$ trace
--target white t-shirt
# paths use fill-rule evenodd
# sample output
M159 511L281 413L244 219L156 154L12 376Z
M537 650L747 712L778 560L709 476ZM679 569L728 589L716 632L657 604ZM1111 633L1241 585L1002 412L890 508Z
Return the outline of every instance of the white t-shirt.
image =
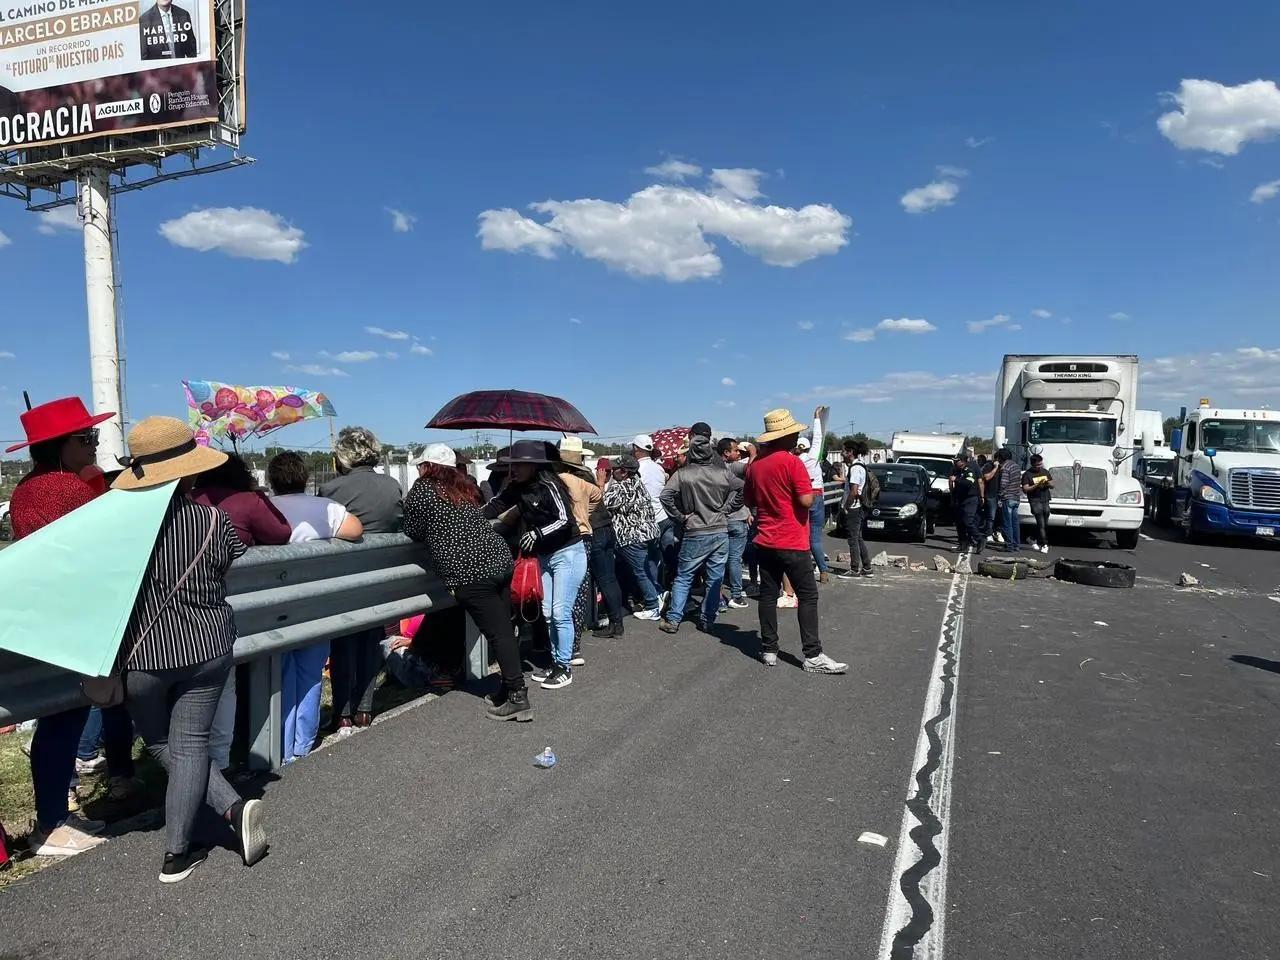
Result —
M655 516L655 521L660 523L667 518L666 512L660 502L660 496L667 481L666 473L658 462L647 457L639 462L639 475L642 482L651 499Z
M857 487L860 494L867 481L867 471L864 463L860 460L856 460L850 465L844 488L847 502L853 487Z
M809 450L800 455L801 460L809 474L812 485L815 492L822 492L824 485L821 466L816 456Z
M290 494L271 497L271 502L290 523L292 530L290 542L295 543L314 540L333 539L349 515L347 508L333 500L308 494Z

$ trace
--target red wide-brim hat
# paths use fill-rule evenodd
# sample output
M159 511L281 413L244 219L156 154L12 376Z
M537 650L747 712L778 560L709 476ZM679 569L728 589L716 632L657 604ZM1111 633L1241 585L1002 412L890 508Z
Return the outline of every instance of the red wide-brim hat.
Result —
M91 415L79 397L69 397L56 400L34 407L21 415L21 422L28 440L6 448L6 453L11 453L35 444L67 436L93 427L114 417L115 412Z

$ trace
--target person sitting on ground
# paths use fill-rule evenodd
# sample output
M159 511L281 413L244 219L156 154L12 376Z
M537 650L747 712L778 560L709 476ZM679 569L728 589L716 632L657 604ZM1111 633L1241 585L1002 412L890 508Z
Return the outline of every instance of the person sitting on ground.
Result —
M512 625L510 591L514 562L510 548L481 511L476 485L457 471L455 451L443 444L431 443L410 458L410 463L419 473L404 502L405 535L428 546L436 573L458 603L493 645L502 676L502 690L490 698L486 715L493 720L525 722L533 718L519 652L519 643Z
M349 541L359 540L363 534L362 522L336 501L307 493L309 474L304 460L296 453L288 451L277 455L267 465L268 482L273 492L271 503L290 526L292 543L334 539ZM321 642L289 651L281 656L281 710L283 714L283 755L285 765L310 753L318 739L324 667L330 653L329 641Z
M179 883L207 858L207 850L191 843L199 806L206 802L233 826L245 865L250 866L266 854L267 842L262 823L261 800L243 800L210 757L208 744L217 704L232 664L232 648L237 636L234 611L227 600L226 575L233 561L246 551L226 513L191 501L188 495L198 475L223 463L225 453L196 444L191 430L182 421L166 417L146 417L128 436L129 456L121 459L126 470L112 483L117 490L144 490L177 481L126 629L116 666L124 675L126 702L150 754L169 774L165 808L165 853L160 875L161 883Z

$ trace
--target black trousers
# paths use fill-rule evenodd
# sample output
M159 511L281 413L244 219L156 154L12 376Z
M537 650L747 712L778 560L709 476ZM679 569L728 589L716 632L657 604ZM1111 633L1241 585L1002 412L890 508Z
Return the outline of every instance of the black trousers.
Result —
M819 637L818 591L814 575L812 554L809 548L802 550L781 550L769 547L757 546L761 578L758 599L758 610L761 640L764 652L777 652L779 644L777 620L777 603L784 573L790 581L798 601L798 618L804 656L810 658L819 656L823 651Z
M1039 544L1046 545L1048 541L1048 521L1050 513L1050 501L1046 499L1029 499L1030 510L1035 521L1037 529L1037 539Z
M591 578L603 596L606 609L611 623L617 623L623 621L622 596L617 576L617 541L614 528L611 524L594 530L592 538L587 541ZM591 626L595 623L594 617Z
M508 691L524 689L525 685L519 649L519 642L514 630L510 597L510 576L460 585L452 592L458 604L472 619L478 628L493 644L504 684Z
M980 500L975 496L954 501L954 515L959 547L963 550L966 546L975 547L982 543L984 536L979 518Z
M373 713L373 699L382 665L381 643L386 633L381 626L333 640L330 652L330 673L332 692L332 714L333 718L350 717L357 713Z

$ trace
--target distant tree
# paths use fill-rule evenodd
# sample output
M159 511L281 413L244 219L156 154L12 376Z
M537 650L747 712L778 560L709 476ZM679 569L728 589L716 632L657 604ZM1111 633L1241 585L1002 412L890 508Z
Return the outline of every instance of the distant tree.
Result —
M966 436L965 441L966 446L971 448L975 454L985 454L990 455L993 451L993 444L990 438L975 436Z
M1171 443L1173 431L1181 426L1181 422L1179 418L1175 417L1168 417L1163 422L1163 430L1165 439L1167 443Z

